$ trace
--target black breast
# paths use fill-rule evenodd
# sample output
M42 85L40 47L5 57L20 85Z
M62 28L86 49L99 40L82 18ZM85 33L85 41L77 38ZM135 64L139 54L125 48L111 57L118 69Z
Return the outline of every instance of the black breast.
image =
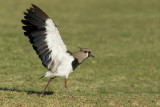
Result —
M72 67L74 71L79 64L80 64L76 58L72 61Z

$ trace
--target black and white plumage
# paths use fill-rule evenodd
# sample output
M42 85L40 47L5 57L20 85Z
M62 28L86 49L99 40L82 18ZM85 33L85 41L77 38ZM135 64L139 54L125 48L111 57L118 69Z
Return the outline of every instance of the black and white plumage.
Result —
M50 77L50 79L47 85L43 91L43 94L52 79L59 76L64 77L66 78L65 85L70 94L72 95L68 89L67 86L67 79L69 75L79 64L83 62L83 60L91 56L93 56L89 50L85 48L81 48L79 52L73 53L69 52L66 47L62 40L59 32L57 27L47 14L43 12L40 8L33 4L32 3L32 7L29 9L27 9L27 12L24 12L25 16L24 15L24 20L22 20L22 22L25 26L21 27L25 30L24 35L28 37L30 42L32 45L33 49L34 49L41 60L43 65L48 69L44 77Z

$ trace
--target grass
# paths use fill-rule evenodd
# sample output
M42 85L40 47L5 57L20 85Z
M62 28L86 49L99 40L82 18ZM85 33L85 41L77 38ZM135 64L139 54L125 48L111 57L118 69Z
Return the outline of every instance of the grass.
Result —
M54 0L52 1L48 0L30 1L18 0L14 1L7 0L3 1L0 1L1 6L0 7L0 25L1 23L0 32L0 91L0 106L29 106L33 107L38 106L97 106L145 106L160 106L160 59L160 29L160 9L159 5L160 1L156 0L123 0L119 1L115 0L103 0L99 1L93 0ZM90 48L96 58L94 59L91 58L87 60L74 71L69 77L68 86L76 98L74 101L65 89L64 84L64 78L57 78L52 82L48 88L45 96L42 96L40 93L48 81L48 78L39 80L38 78L45 74L46 69L42 66L41 62L35 53L27 39L23 34L22 25L20 21L23 17L22 11L23 13L27 7L28 9L31 3L34 3L42 8L55 22L59 29L65 43L70 51L77 51L78 48L74 45Z

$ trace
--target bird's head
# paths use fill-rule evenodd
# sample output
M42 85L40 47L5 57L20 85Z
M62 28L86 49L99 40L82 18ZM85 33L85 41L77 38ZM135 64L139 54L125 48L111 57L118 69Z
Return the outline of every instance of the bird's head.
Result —
M94 57L89 49L85 48L80 48L80 50L78 52L74 53L73 54L74 58L76 58L77 59L79 63L81 63L86 59L90 57Z
M86 57L84 58L93 57L94 57L89 49L85 48L80 48L80 53L84 56Z

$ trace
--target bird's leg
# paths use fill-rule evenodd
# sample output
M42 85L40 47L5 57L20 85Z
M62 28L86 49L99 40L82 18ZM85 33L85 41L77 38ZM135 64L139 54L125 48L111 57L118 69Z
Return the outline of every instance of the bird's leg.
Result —
M65 87L69 93L72 97L73 99L74 97L70 91L67 87L67 77L65 80Z
M51 81L52 80L56 77L52 77L54 78L50 78L46 86L42 92L43 95L45 91L49 85L49 84Z

